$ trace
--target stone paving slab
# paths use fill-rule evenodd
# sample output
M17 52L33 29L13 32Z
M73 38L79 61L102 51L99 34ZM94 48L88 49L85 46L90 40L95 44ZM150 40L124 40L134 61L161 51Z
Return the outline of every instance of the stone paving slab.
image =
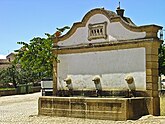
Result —
M137 120L118 121L102 120L87 119L77 118L58 117L40 116L37 115L38 111L38 99L40 95L41 97L41 93L32 93L34 94L20 95L16 95L10 96L0 97L0 124L165 124L165 116L157 116L157 117L150 115L144 116L141 118Z

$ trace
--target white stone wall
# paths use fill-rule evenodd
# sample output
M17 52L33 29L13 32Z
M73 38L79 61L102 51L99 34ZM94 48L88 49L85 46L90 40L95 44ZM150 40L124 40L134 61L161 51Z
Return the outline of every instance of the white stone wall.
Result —
M84 53L66 54L58 55L60 62L57 69L58 75L58 89L64 89L66 88L66 84L64 80L68 77L72 78L72 83L73 89L77 89L81 90L86 89L95 89L94 81L93 83L92 79L97 75L101 77L101 85L102 89L128 89L128 86L125 80L126 75L130 75L134 77L134 80L135 88L139 90L145 90L146 88L146 67L145 52L145 48L135 48L133 49L114 50L112 51L92 52Z
M97 14L93 16L92 16L88 21L85 27L81 27L76 30L75 33L65 40L58 43L59 46L68 46L84 44L95 43L107 41L113 41L128 40L132 39L145 38L146 34L146 32L134 32L127 29L121 24L119 22L115 22L111 23L107 17L101 14ZM107 23L107 29L106 29L108 37L106 38L108 39L101 38L103 39L96 39L89 41L88 38L88 25L91 24L102 23L106 21Z

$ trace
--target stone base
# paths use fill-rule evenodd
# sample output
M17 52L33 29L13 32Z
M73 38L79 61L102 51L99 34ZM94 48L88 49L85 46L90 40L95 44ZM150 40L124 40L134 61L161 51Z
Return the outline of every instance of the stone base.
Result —
M39 98L39 105L38 109L39 109L38 114L41 115L55 116L70 117L88 118L97 119L116 120L139 119L138 118L144 115L149 114L146 103L146 98L142 97L126 98L100 98L80 97L54 97L44 96Z

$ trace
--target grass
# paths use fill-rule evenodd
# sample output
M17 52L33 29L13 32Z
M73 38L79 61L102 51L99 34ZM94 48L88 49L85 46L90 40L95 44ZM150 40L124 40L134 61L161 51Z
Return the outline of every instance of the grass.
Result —
M15 90L15 88L0 88L0 91L9 90Z

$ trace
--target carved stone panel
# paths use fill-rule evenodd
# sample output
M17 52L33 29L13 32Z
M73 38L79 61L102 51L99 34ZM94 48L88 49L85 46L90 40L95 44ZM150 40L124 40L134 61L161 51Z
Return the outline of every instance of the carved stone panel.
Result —
M102 38L106 39L107 37L106 26L107 28L107 22L102 22L104 23L89 24L88 27L88 40L98 39Z

